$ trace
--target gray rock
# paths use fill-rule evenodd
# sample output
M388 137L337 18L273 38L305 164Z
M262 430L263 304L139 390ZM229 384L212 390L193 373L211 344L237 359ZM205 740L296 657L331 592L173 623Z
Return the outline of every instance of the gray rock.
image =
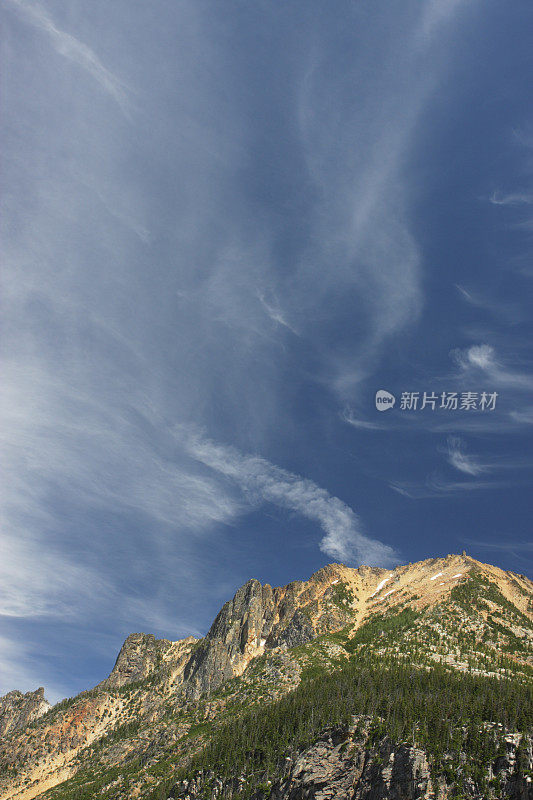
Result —
M108 678L98 685L102 688L116 688L135 681L141 680L147 677L161 666L163 653L171 647L172 643L166 639L157 640L153 634L135 633L127 637L120 651L112 671Z
M52 707L44 697L44 688L41 687L34 691L24 694L16 689L12 691L0 698L0 736L6 736L17 731L24 729L31 722L37 719Z
M279 778L266 789L257 790L251 800L448 800L456 795L456 789L449 787L439 775L432 775L430 764L426 754L422 749L403 743L397 745L386 736L375 746L371 746L368 740L369 717L355 718L351 727L335 727L325 730L313 745L302 752L288 755L279 769ZM463 796L476 800L488 798L511 800L533 800L533 788L528 778L518 778L514 768L519 744L531 767L531 736L522 741L517 734L508 743L508 758L487 766L487 779L494 777L494 770L498 770L499 786L486 794L470 779L458 780ZM243 780L235 778L224 783L209 771L199 773L189 780L175 785L170 794L177 800L196 800L207 796L214 800L230 800L239 793Z
M267 584L263 586L257 579L251 579L237 591L233 599L225 604L213 623L207 635L191 657L184 674L185 692L189 697L197 697L216 688L229 679L242 673L252 658L264 650L280 647L285 649L309 642L323 631L318 618L313 625L313 616L309 609L314 604L319 609L316 599L316 584L309 589L303 582L296 581L276 590ZM336 627L340 627L344 612L339 612Z

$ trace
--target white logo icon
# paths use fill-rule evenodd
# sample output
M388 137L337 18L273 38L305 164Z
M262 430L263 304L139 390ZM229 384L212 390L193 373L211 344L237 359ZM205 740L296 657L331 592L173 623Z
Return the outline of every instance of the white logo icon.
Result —
M396 398L392 394L385 390L377 390L375 397L375 401L376 407L378 411L385 411L392 408L395 403Z

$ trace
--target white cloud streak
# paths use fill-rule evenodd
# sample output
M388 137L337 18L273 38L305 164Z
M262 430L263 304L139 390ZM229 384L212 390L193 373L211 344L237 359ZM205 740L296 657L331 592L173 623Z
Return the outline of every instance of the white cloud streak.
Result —
M533 552L533 542L529 541L523 541L505 538L505 539L495 542L483 540L462 539L466 544L485 549L496 551L504 551L525 552L523 553Z
M477 481L475 480L462 482L450 480L437 474L432 474L424 483L410 482L392 482L388 485L395 492L411 499L423 499L483 490L492 490L502 488L506 488L512 484L508 481Z
M65 31L58 28L44 7L37 3L31 3L26 0L7 0L22 12L24 16L29 22L48 36L56 52L65 58L83 69L116 101L123 111L127 112L128 104L128 96L125 84L108 69L103 64L94 51L83 42Z
M58 522L51 498L58 492L82 516L99 512L142 515L150 525L177 531L179 536L201 535L215 525L232 521L240 512L240 505L227 489L161 450L148 433L151 413L148 405L143 409L138 398L131 397L130 408L119 409L77 387L68 387L36 366L31 371L27 363L23 374L6 360L4 364L4 380L0 397L0 412L4 421L0 442L6 474L0 498L2 514L2 558L0 562L0 613L9 616L51 616L71 618L86 614L88 604L111 602L117 589L111 568L97 571L95 564L107 547L100 537L84 544L73 521L69 548L60 540L61 552L53 543L56 529L64 531L65 521ZM143 558L128 542L116 540L115 546L130 553L130 567ZM68 550L81 548L85 555L84 564L67 555ZM145 433L138 425L144 411Z
M502 319L508 324L514 324L523 320L525 316L524 312L517 303L504 302L487 297L478 292L466 288L459 284L454 284L462 300L470 305L470 306L488 311L496 317Z
M533 390L533 377L529 374L514 371L506 367L497 359L495 348L487 344L478 344L462 350L458 349L452 351L452 357L462 370L463 375L472 375L475 370L484 373L487 379L491 380L496 388L503 387L525 390Z
M0 563L0 617L33 617L52 616L58 619L75 619L79 614L80 608L89 603L95 595L102 599L109 593L110 588L106 580L90 567L85 567L70 560L67 555L48 545L24 528L19 527L14 530L11 524L14 520L7 518L7 529L5 520L1 543L2 555ZM72 597L76 597L77 608L72 603Z
M495 192L489 199L492 204L503 206L510 206L529 205L533 204L533 195L525 193L518 193L502 194Z
M460 437L450 436L448 439L448 460L451 465L459 471L469 475L475 476L487 471L487 467L483 465L473 456L464 453L464 443Z
M446 24L463 4L462 0L428 0L424 7L419 29L417 34L428 44L442 26Z
M35 674L31 667L26 666L29 656L28 648L23 644L5 636L0 636L0 687L4 687L8 690L17 689L22 692L33 690L42 684L41 677ZM50 696L47 692L46 699L53 703L60 699L62 693L52 692Z
M533 424L533 406L518 411L516 410L510 412L510 416L513 421L521 424L525 424L529 425Z
M281 325L289 330L294 334L298 336L299 335L296 329L289 323L279 305L276 301L268 303L263 294L259 292L258 297L267 314L274 323Z
M356 416L354 412L347 408L340 414L342 420L353 427L365 430L387 430L386 426L360 418L361 417Z
M320 549L329 556L349 564L358 563L387 566L397 562L398 557L393 548L367 536L363 531L360 519L350 507L311 481L274 465L260 457L240 454L235 448L221 445L191 432L182 434L185 448L190 455L213 470L235 482L253 502L268 502L294 511L319 524L326 533L320 543Z
M446 66L445 54L435 49L435 38L453 21L454 13L465 4L460 0L436 1L427 4L401 34L389 27L388 7L383 18L379 9L359 47L353 68L343 63L346 80L342 85L327 78L334 73L331 53L323 54L319 47L310 51L308 67L300 82L299 127L309 177L319 198L313 229L313 247L300 260L293 287L301 316L312 322L323 317L322 304L352 302L352 318L361 320L361 340L345 354L337 347L334 352L324 347L324 371L341 401L352 401L362 381L372 372L387 340L416 322L424 301L421 283L421 256L412 232L407 198L409 188L402 171L409 153L417 123ZM366 63L365 92L358 93L358 66ZM424 58L432 47L431 68L420 69L420 60ZM304 322L297 327L306 332Z

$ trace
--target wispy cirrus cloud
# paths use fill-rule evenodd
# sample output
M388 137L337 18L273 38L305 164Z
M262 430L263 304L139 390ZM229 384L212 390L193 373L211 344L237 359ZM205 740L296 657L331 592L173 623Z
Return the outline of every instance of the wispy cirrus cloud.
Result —
M533 424L533 406L520 410L515 410L510 412L510 416L512 420L518 423L523 424Z
M504 531L499 533L497 540L493 541L466 537L462 537L461 541L470 548L491 553L486 557L503 556L513 558L516 564L516 571L523 574L527 571L530 566L533 559L533 543L529 541L517 539L511 531Z
M526 313L520 308L519 304L492 298L477 291L459 284L454 284L462 300L471 306L488 311L495 317L503 320L509 324L516 324L522 321L526 318Z
M448 439L448 449L447 454L449 463L459 471L469 475L475 476L487 471L487 466L482 464L475 457L464 452L464 442L460 437L450 436Z
M211 469L235 482L244 492L252 504L268 502L294 511L318 523L325 533L320 542L320 549L329 556L350 564L364 563L387 566L397 562L398 555L392 547L370 537L364 533L362 524L356 513L338 498L333 496L310 480L301 477L279 467L258 456L243 455L234 448L218 444L195 433L186 431L181 433L187 453Z
M432 38L436 33L454 14L463 5L462 0L430 0L425 4L419 27L418 35L423 37L426 42Z
M177 455L171 458L167 448L150 435L153 416L149 405L144 406L132 394L129 407L116 408L106 400L50 376L37 364L31 371L27 362L24 374L6 360L4 364L4 381L0 397L0 411L5 422L0 439L6 475L0 500L3 518L3 557L0 561L0 615L74 617L86 613L87 603L108 601L116 592L113 563L123 547L129 552L131 544L117 533L107 569L98 569L96 565L106 547L104 538L95 536L90 543L85 543L83 532L74 524L67 551L62 537L54 547L54 529L59 511L53 498L58 492L70 507L69 514L120 513L144 517L150 525L200 535L214 525L229 523L240 513L239 501L213 479L201 474ZM136 553L133 547L131 566L143 558L143 548ZM85 552L84 564L79 563L79 556ZM160 420L160 432L165 428Z
M298 336L298 332L287 319L276 298L266 299L264 293L260 292L258 296L260 302L264 308L267 314L273 322L286 328L294 334Z
M522 218L514 221L507 221L508 229L528 232L533 230L533 218L531 218L531 207L533 203L533 195L531 188L532 158L533 146L530 133L523 130L513 130L513 136L514 142L519 144L525 151L525 160L523 154L522 174L527 176L527 184L523 179L519 182L528 187L510 191L493 191L488 200L493 205L510 209L509 214L513 210L518 214L522 211ZM523 275L531 278L531 271L527 268L519 270ZM528 253L525 258L529 260Z
M36 531L17 525L13 526L14 519L7 516L1 542L2 554L0 569L0 617L27 618L52 617L56 619L71 620L79 619L80 609L91 603L95 593L101 600L109 596L111 588L105 577L92 567L79 564L55 546L38 536ZM32 515L29 507L26 514ZM77 603L71 602L74 596Z
M356 415L354 411L347 406L340 415L341 420L355 428L366 430L386 430L386 426L362 418Z
M5 140L8 190L3 193L5 297L2 453L7 477L2 502L10 560L4 564L4 612L29 619L71 621L81 643L86 625L97 624L116 637L146 624L171 637L204 627L210 621L197 610L218 588L250 573L233 552L228 530L261 504L275 503L317 524L317 542L329 558L385 564L396 559L392 549L366 532L357 514L337 497L306 478L305 454L294 474L250 453L276 453L272 460L283 465L288 440L296 462L309 444L308 414L320 438L347 402L360 409L356 394L363 378L373 373L387 345L419 319L428 285L412 202L419 188L409 167L451 56L454 25L475 2L373 4L370 14L354 3L336 16L319 4L286 4L274 13L264 4L234 9L236 25L227 27L227 11L218 3L141 4L73 4L61 15L60 3L8 0L13 68L7 72L11 119ZM354 428L376 431L383 423L348 411L345 421ZM208 431L211 438L174 436L175 425ZM135 126L126 118L135 96ZM259 34L269 46L248 46Z
M47 35L57 53L82 68L116 101L123 111L128 111L128 91L126 85L105 66L93 50L86 44L67 32L58 28L44 6L36 2L28 2L28 0L7 0L10 4L18 9L30 23Z
M472 375L475 369L482 373L493 382L496 387L506 387L529 391L533 389L533 377L528 372L519 372L509 368L497 358L495 347L487 344L480 344L452 351L452 357L461 369L463 375Z
M467 543L486 549L497 550L504 550L508 549L518 551L533 552L533 542L516 540L511 539L509 540L494 542L474 539L462 539Z
M525 193L512 193L506 194L495 192L488 198L491 204L505 206L516 206L533 204L533 194Z
M429 476L424 482L408 481L394 481L389 484L390 488L397 493L414 500L436 497L442 497L446 495L460 494L485 490L503 489L512 485L510 481L484 480L458 481L450 479L436 472Z
M461 0L427 3L400 32L389 29L389 9L377 7L353 65L339 64L347 80L341 85L329 77L341 56L322 51L320 44L310 50L307 67L300 84L298 119L306 170L318 200L314 215L312 248L302 254L291 287L301 316L311 323L297 325L304 335L311 325L324 341L319 349L323 375L343 403L353 400L365 378L373 371L386 343L415 323L424 304L421 253L412 229L408 200L409 186L404 169L414 141L417 124L447 67L447 54L434 46L437 34L446 35L464 4ZM324 316L324 304L330 303L358 320L358 337L347 347L328 348L325 344L332 335L328 329L341 321ZM357 69L364 60L366 67L365 92L358 92ZM419 64L432 49L432 69L419 70Z
M512 456L501 454L481 457L467 453L464 440L456 435L449 435L445 448L437 448L444 454L449 465L466 477L460 481L454 476L447 475L440 469L433 470L424 479L407 481L401 480L391 481L388 486L396 492L411 499L420 499L472 492L497 490L528 483L527 471L532 468L532 460L526 456ZM514 472L518 473L518 477L510 475Z
M0 635L0 686L26 691L28 687L36 688L43 684L43 677L37 672L32 654L28 646L19 640ZM58 702L64 695L63 689L53 684L48 684L45 697L52 704Z
M486 344L473 345L464 350L458 350L454 352L454 356L458 364L464 369L471 367L477 367L484 370L492 370L496 368L494 352L494 348Z

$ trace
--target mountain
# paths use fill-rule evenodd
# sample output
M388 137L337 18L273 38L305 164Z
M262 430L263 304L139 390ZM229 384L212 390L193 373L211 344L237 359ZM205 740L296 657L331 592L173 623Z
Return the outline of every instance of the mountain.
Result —
M345 798L349 800L476 798L533 799L532 711L533 583L526 577L475 561L464 553L387 569L329 564L308 579L273 588L252 578L224 605L204 639L189 638L174 642L138 632L127 637L110 675L93 688L49 708L41 689L26 695L13 691L0 700L0 800L49 800L243 798L282 800Z
M24 694L18 690L14 690L0 698L0 738L18 730L26 728L29 723L38 718L48 711L51 707L44 695L44 687L41 687L35 691Z

